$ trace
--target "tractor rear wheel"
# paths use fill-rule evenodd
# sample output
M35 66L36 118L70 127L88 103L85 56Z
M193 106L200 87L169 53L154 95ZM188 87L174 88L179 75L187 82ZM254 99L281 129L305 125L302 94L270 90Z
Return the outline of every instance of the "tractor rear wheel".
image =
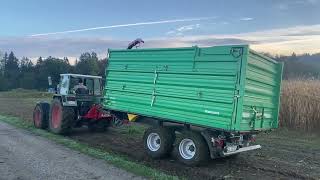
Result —
M50 119L49 123L50 131L51 131L56 134L66 134L70 132L71 131L73 122L75 118L75 112L73 108L71 107L63 107L63 106L59 99L53 99L50 110Z
M41 102L37 103L34 109L33 114L33 122L35 127L40 129L44 129L48 128L48 124L49 114L50 107L49 103L45 102Z

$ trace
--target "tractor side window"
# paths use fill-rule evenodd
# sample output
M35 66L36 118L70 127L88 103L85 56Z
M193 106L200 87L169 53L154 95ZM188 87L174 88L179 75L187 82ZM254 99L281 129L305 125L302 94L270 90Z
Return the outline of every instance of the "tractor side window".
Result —
M71 91L78 83L79 79L78 81L78 78L71 77L70 80L70 93L74 93L75 92Z
M95 79L94 82L94 95L99 95L97 96L101 95L101 85L102 87L101 82L99 79Z
M67 76L62 76L61 79L61 83L59 89L60 87L60 94L65 95L67 95L69 90L69 77Z
M89 91L89 95L93 95L94 89L94 80L92 79L86 79L85 82L85 84L87 88Z

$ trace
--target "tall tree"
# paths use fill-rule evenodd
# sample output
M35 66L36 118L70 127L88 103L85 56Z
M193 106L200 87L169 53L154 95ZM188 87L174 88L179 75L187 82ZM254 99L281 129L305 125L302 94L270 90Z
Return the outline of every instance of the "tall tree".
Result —
M65 63L70 64L69 61L68 57L64 57L63 60Z
M3 75L4 65L4 58L2 53L0 50L0 75Z
M20 59L20 65L19 63L20 69L20 70L22 73L27 71L31 70L31 69L33 65L32 61L26 57L22 57L21 61Z
M20 68L19 83L19 87L25 89L33 89L36 87L35 74L35 69L33 66L33 64L29 58L23 57L20 61Z
M99 71L98 75L101 76L105 77L105 70L107 63L108 59L106 58L99 60L98 63Z
M52 80L54 85L58 84L58 83L60 79L60 74L65 73L69 73L71 68L71 65L66 62L66 61L62 59L56 58L50 56L41 62L37 63L36 68L37 75L36 77L37 83L36 88L39 89L47 89L48 85L48 76L51 76Z
M8 86L9 89L13 89L18 87L18 83L17 80L19 76L19 69L18 60L12 51L9 55L5 61L5 68L4 77L7 79L8 83L7 82Z
M4 76L5 65L4 56L0 50L0 91L2 91L6 90L6 84Z
M39 65L43 63L43 60L41 56L38 58L38 59L36 64Z
M81 55L76 65L76 72L80 74L94 75L98 75L99 74L99 70L98 59L97 54L94 52L91 53L87 52L82 54Z
M4 56L1 57L1 73L3 77L5 72L5 67L7 59L8 59L8 55L6 51L4 55Z

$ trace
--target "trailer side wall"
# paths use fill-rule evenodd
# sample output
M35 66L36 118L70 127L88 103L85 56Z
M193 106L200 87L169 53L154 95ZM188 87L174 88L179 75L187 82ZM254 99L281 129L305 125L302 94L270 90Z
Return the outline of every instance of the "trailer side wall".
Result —
M218 47L200 48L196 47L188 48L156 49L114 50L109 50L109 63L106 73L105 100L104 105L106 108L159 118L166 119L173 121L201 126L231 130L233 121L235 120L235 99L236 87L239 80L239 77L242 54L239 56L232 53L232 49L239 47L229 46L220 46Z

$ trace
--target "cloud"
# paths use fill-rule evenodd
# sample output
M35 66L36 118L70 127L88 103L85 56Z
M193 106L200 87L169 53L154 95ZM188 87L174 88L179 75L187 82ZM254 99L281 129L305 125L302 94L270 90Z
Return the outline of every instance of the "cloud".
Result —
M169 35L174 34L177 32L174 30L170 31L169 31L165 34Z
M262 51L267 52L274 54L291 54L293 51L299 54L308 52L311 53L316 53L320 52L320 24L315 25L303 26L290 27L288 28L274 29L262 31L245 33L238 34L222 35L217 37L224 38L233 38L245 40L251 42L252 46L251 47L258 51ZM207 37L195 37L198 39L202 38L203 39L212 38L217 36L209 36Z
M179 27L173 30L167 32L166 35L180 36L183 35L184 32L191 31L195 29L196 29L200 28L200 24L191 24L193 25L188 25Z
M317 4L318 2L319 4L319 0L280 0L276 3L275 4L275 8L281 10L281 11L285 11L295 7L306 6L313 6Z
M255 19L251 17L250 17L244 17L239 19L242 21L251 21Z
M41 36L45 36L61 34L73 33L80 32L97 30L104 29L109 29L125 27L138 26L146 25L163 24L173 23L180 22L200 21L205 20L214 19L217 17L202 17L200 18L181 19L166 20L162 21L155 21L143 22L127 24L114 25L97 27L81 29L71 30L55 32L45 33L34 34L30 36L34 37Z
M277 4L276 7L278 9L284 11L284 10L288 10L289 9L289 5L287 4Z
M199 28L200 26L200 24L193 24L195 25L190 25L184 26L177 28L177 31L181 32L188 31Z
M91 51L96 51L101 58L106 57L108 47L121 48L125 48L129 41L124 41L111 39L95 38L60 38L38 37L16 37L14 38L10 37L5 38L0 38L0 49L2 52L7 51L13 51L19 57L25 56L36 60L40 56L45 57L49 56L60 57L68 57L73 60L80 56L81 53Z
M293 1L298 4L300 3L303 4L307 3L308 4L312 4L310 5L316 4L320 1L318 0L296 0L298 1Z
M268 52L274 54L282 54L287 55L295 52L299 54L304 53L320 53L320 24L315 25L290 27L289 28L273 29L262 31L232 34L195 35L167 37L145 39L145 44L141 47L150 48L173 47L183 47L196 45L201 46L210 46L232 44L250 44L255 51ZM39 57L39 56L46 57L50 55L56 57L68 57L72 59L79 57L81 53L89 51L95 51L102 58L107 57L107 48L118 48L125 49L130 41L131 40L120 40L109 38L58 38L48 37L18 37L14 38L10 37L0 37L0 51L14 51L18 57L26 56L35 59Z

